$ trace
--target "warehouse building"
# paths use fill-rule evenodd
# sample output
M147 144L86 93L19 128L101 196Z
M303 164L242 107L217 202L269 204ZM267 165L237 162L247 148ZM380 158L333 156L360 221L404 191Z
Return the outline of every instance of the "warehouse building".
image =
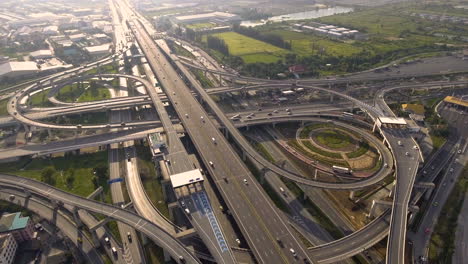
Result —
M6 78L4 77L13 78L23 76L36 74L39 70L36 63L34 62L6 62L8 63L1 64L0 67L0 78Z

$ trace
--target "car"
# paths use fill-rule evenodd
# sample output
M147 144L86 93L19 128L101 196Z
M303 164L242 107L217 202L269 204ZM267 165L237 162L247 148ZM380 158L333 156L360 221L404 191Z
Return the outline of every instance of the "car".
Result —
M202 115L200 118L202 122L205 122L204 117Z
M241 243L240 239L236 238L235 240L239 246Z
M452 168L450 168L449 171L452 172L455 170Z
M83 243L83 241L81 237L77 237L77 241L79 244Z
M117 249L114 247L112 247L111 250L114 256L117 256Z
M276 242L277 242L279 246L283 248L284 246L284 245L280 238L276 238Z
M184 210L186 214L190 214L190 210L187 208L184 209Z
M401 143L403 142L399 141L396 143L400 146L403 144Z
M281 187L279 188L280 192L284 193L285 192L284 188Z
M297 257L297 254L293 248L289 248L291 249L289 250L294 257Z
M188 118L190 116L187 114L185 114L185 117Z
M273 112L274 113L278 113L278 110L275 109Z
M186 204L185 203L182 199L181 202L180 202L182 207L185 207Z
M385 168L388 168L389 166L386 162L384 165Z
M248 115L250 116L247 116L248 119L252 119L252 116Z
M11 201L15 199L15 195L11 194L9 197L10 202Z
M409 156L409 152L405 152L405 155L408 156Z
M261 110L262 112L262 108L258 108L259 113Z
M292 112L288 112L288 115L292 115Z
M433 205L435 207L436 207L440 204L438 202L434 202Z
M291 110L288 108L285 109L286 112L290 112Z
M227 183L228 182L228 178L227 177L223 177L223 180Z
M212 167L214 167L214 163L211 161L209 161L209 165Z
M457 153L460 154L462 153L461 150L458 150Z
M106 236L104 239L105 243L108 245L110 245L110 241L109 237Z
M132 237L130 233L131 232L127 232L127 237L129 242L131 243L132 241Z
M215 138L213 136L211 139L214 144L216 145L217 143Z
M271 112L266 115L271 116L272 116L272 113Z
M179 259L180 263L186 263L186 262L183 256L179 256Z
M418 150L419 149L418 146L414 145L416 146L413 146L413 149Z
M121 126L125 126L126 125L123 121L121 124Z
M248 183L247 179L243 179L244 184L248 185Z

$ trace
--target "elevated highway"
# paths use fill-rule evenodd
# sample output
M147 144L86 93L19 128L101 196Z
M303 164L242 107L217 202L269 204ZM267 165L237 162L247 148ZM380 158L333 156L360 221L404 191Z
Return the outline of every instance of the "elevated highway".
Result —
M43 198L49 201L53 201L76 207L80 209L110 217L116 221L120 221L133 227L144 234L171 255L174 260L178 263L182 263L180 257L181 257L188 263L200 263L198 259L189 251L185 248L183 244L169 234L160 227L141 217L127 210L111 205L88 199L62 191L56 188L46 184L30 179L16 176L0 174L0 185L2 188L26 191L30 192L32 195Z

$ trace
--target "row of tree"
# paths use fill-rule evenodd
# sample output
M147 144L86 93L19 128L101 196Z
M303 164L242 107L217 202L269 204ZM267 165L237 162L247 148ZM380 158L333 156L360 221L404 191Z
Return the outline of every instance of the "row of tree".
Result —
M207 44L208 48L219 51L221 53L226 56L228 56L230 55L228 47L224 41L224 40L221 39L214 36L207 35Z

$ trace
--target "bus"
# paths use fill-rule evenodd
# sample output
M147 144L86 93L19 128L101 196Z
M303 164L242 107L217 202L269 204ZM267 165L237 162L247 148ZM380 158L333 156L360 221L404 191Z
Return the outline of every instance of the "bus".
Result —
M354 114L347 112L343 112L342 115L344 117L353 117L354 115Z
M353 171L349 169L349 168L337 166L333 165L332 168L334 172L346 174L351 174L352 172Z

